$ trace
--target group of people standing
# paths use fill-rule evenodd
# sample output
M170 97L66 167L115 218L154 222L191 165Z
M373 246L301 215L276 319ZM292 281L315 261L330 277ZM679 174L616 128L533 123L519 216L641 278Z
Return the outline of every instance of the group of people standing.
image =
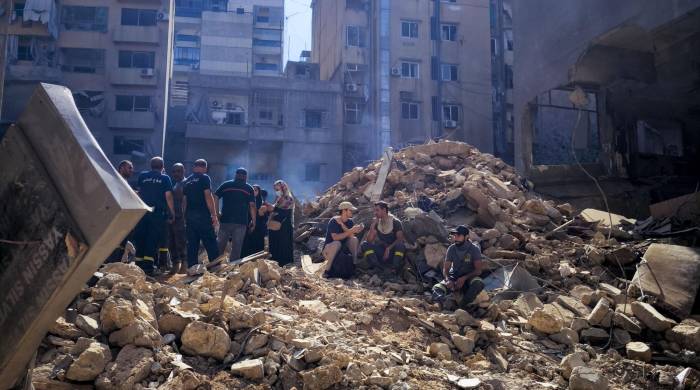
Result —
M275 198L274 203L267 203L267 192L259 186L247 184L247 171L243 168L237 169L234 178L223 183L213 192L211 179L207 174L208 165L205 159L198 159L193 164L191 174L185 178L185 166L180 163L173 164L170 176L165 173L163 159L155 156L150 162L150 170L141 173L133 188L145 203L152 208L111 255L107 262L125 261L125 251L130 241L135 248L134 262L150 275L156 274L157 270L183 273L199 263L200 245L204 247L210 262L224 253L230 241L231 249L228 259L233 261L265 249L265 238L268 237L270 257L283 265L293 263L293 219L295 203L294 198L287 184L281 180L274 182ZM118 172L128 182L133 174L133 163L125 160L118 165Z

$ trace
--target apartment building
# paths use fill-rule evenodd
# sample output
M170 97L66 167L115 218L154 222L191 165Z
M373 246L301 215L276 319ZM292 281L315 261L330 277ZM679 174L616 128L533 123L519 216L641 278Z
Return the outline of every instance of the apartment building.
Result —
M492 78L493 88L493 120L494 142L494 153L512 165L514 159L514 148L513 93L513 64L514 60L513 21L511 0L490 0L491 28Z
M313 10L313 38L312 61L320 64L321 78L341 84L344 90L345 153L350 164L354 155L359 160L377 157L383 148L423 142L432 138L448 138L466 141L487 152L493 151L491 59L489 1L477 0L468 2L417 0L408 1L396 0L369 1L365 0L314 0L311 5Z
M4 59L4 89L1 119L12 121L19 115L37 83L46 82L64 85L71 89L76 104L88 126L110 160L115 164L122 159L132 159L138 169L146 168L149 157L162 154L167 111L166 107L171 45L170 35L171 5L168 0L96 0L89 3L77 0L49 1L27 0L7 1L7 12L0 23L0 28L8 32Z
M284 0L219 1L215 0L177 0L175 7L175 37L166 158L169 162L182 161L188 165L198 158L206 158L210 164L209 173L216 184L233 177L236 168L243 165L249 169L249 181L271 190L275 179L285 179L298 197L305 198L317 194L338 180L342 174L342 122L340 88L337 84L320 81L318 66L307 62L291 62L282 68Z

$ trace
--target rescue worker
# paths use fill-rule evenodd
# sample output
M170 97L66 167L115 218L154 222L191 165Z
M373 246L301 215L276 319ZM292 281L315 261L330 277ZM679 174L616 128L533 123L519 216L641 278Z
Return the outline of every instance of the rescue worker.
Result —
M481 251L479 247L468 240L469 230L466 226L461 225L451 232L453 235L453 244L448 248L443 266L443 272L444 280L433 287L433 299L438 302L442 302L449 292L454 292L456 300L460 308L465 308L474 301L476 297L484 288L484 281L479 277L482 271Z
M182 208L184 193L184 180L185 170L184 165L180 163L175 163L171 169L173 184L174 218L172 224L169 224L169 250L171 258L172 266L170 274L180 273L186 273L187 268L186 255L186 242L185 223Z
M174 214L174 209L171 178L163 173L164 164L162 157L153 157L150 162L151 170L142 172L139 176L137 183L138 194L144 202L154 210L146 213L137 226L134 237L136 249L135 261L147 274L154 275L154 265L160 244L164 242L167 231L167 224L172 222Z
M219 225L214 199L211 190L211 180L207 173L207 162L203 159L197 159L193 165L193 172L185 181L183 192L183 213L185 217L187 244L187 263L190 268L198 264L198 255L200 242L202 242L211 262L219 256L215 232Z
M113 251L111 255L107 258L106 263L118 262L122 261L127 245L127 243L134 232L130 232L122 241L119 246ZM117 170L120 176L129 184L129 180L133 175L133 165L131 161L127 160L124 160L119 163Z
M223 254L230 239L232 243L231 251L229 255L229 262L234 261L241 258L243 245L247 231L251 232L255 230L257 219L257 210L253 187L247 183L247 172L243 167L236 170L234 180L224 181L215 192L216 197L221 204L220 226L217 238L219 254Z
M386 202L381 201L374 204L374 218L367 234L366 239L361 245L361 250L368 265L393 274L398 274L404 262L405 250L405 240L402 223L394 216L389 212L389 208Z

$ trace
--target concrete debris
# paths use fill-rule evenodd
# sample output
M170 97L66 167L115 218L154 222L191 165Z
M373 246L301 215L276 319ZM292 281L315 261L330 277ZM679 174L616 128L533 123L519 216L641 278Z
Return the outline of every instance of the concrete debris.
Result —
M626 344L626 353L628 358L645 362L650 362L652 358L652 352L649 346L642 342L630 342Z
M381 163L354 169L315 201L304 205L305 215L295 231L297 250L306 257L306 267L293 266L279 267L276 262L261 258L235 264L222 264L197 276L175 275L148 279L138 267L122 263L105 265L53 326L38 349L33 379L38 388L74 388L84 385L100 389L161 389L232 388L311 389L354 388L413 389L482 388L567 388L573 389L644 388L674 380L684 365L690 365L699 348L700 323L675 314L647 286L636 295L617 265L606 258L628 251L634 255L627 269L639 264L637 254L648 253L646 242L608 240L599 227L602 221L588 222L569 205L558 205L528 191L512 167L467 145L451 141L406 148L393 154L381 197L389 202L392 213L402 219L409 240L404 273L365 272L360 259L357 274L352 280L326 279L307 270L317 256L324 225L341 200L351 200L358 208L354 221L369 226L372 213L370 197ZM472 304L459 309L451 296L442 306L431 301L429 288L443 276L441 266L448 243L446 221L464 220L473 230L470 238L481 247L487 270L483 277L487 287ZM620 220L616 227L628 226Z

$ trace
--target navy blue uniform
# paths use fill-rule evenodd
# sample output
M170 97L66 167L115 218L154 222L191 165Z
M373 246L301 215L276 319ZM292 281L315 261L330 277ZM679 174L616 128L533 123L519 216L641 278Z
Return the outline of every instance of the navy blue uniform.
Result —
M222 200L221 223L229 223L243 225L248 225L250 217L250 203L255 203L254 190L252 186L242 180L232 180L222 183L215 193L216 196Z
M166 238L168 213L169 213L166 200L166 192L172 192L172 183L170 177L158 171L148 171L140 173L137 183L137 189L140 197L147 205L153 208L153 211L146 213L137 226L134 237L134 244L136 248L136 254L135 259L137 264L148 273L152 273L155 261L158 255L159 249L165 242Z
M216 259L219 255L215 232L212 223L212 217L206 202L205 193L206 190L211 190L211 180L208 175L200 173L194 173L185 180L183 192L185 197L186 207L186 213L187 257L188 267L198 264L198 255L200 240L204 246L210 260Z

